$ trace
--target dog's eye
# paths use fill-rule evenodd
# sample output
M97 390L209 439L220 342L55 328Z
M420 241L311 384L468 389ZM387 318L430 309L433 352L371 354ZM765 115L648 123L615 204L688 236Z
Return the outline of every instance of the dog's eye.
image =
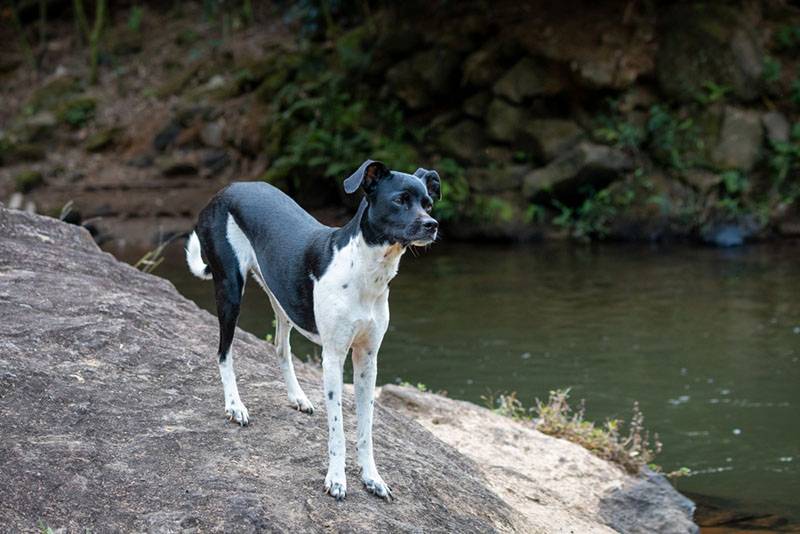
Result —
M395 196L394 203L401 206L402 206L407 204L409 200L409 195L404 193L396 197Z
M433 207L432 203L428 202L426 202L423 207L426 212L429 213L432 211L432 207Z

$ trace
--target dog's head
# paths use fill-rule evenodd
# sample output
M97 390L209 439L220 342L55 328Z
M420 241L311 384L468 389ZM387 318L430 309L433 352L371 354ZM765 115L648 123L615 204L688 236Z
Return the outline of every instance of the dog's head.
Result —
M441 198L441 182L437 172L420 168L413 175L389 170L383 163L367 159L344 183L345 192L354 193L360 186L364 190L369 207L366 213L367 222L379 240L404 245L425 245L434 241L438 231L438 222L430 216L433 203Z

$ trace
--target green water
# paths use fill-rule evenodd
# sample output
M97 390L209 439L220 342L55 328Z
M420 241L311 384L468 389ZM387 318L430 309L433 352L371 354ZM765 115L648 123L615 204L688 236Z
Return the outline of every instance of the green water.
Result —
M586 398L587 416L600 422L608 417L629 417L633 401L639 400L647 427L659 433L665 451L656 460L666 471L688 466L694 474L676 482L680 490L728 500L733 507L800 518L800 301L800 246L792 243L727 250L681 246L661 248L615 245L584 247L561 245L508 246L438 245L416 257L407 254L391 287L391 324L379 356L379 383L403 381L424 383L433 390L446 390L450 396L480 403L487 392L515 391L526 404L556 388L571 387L574 400ZM202 306L213 310L212 283L193 279L175 253L157 271ZM250 281L239 326L260 336L270 333L272 317L266 296ZM293 334L295 355L319 354L318 348Z

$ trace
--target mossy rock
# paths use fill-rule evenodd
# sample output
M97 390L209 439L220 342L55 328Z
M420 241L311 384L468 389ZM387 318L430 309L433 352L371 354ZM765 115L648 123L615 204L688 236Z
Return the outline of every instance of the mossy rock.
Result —
M45 159L46 155L44 150L41 146L31 143L26 143L22 142L14 143L6 139L0 139L0 164L5 165L22 162L38 161Z
M14 177L14 181L16 190L22 193L27 193L38 187L44 183L44 178L41 172L33 170L26 170L19 173Z
M85 150L89 152L100 152L109 148L116 144L123 130L118 127L113 127L101 130L95 133L88 138L84 144Z
M764 53L753 30L755 22L747 19L741 9L723 2L681 2L667 10L663 18L664 24L656 64L656 74L660 86L669 97L686 102L694 100L706 93L708 83L728 88L734 97L744 100L756 99L764 88L763 79Z
M65 102L58 107L57 114L60 121L74 128L80 128L90 121L94 116L97 104L95 99L90 97L76 97Z
M66 99L80 92L82 88L78 78L70 76L63 76L54 79L35 91L27 104L35 111L46 109L53 109L57 107Z

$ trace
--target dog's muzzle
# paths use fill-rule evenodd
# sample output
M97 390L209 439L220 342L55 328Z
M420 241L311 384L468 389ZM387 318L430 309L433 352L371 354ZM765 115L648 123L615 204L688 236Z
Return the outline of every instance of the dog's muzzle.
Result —
M438 223L435 219L428 217L428 218L421 220L417 231L409 241L414 245L419 246L427 245L435 241L438 231Z

